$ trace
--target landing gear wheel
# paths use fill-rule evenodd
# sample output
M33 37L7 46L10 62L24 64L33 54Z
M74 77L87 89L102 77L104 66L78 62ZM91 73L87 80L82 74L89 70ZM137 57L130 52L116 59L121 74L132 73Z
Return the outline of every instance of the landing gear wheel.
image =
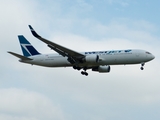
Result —
M139 69L144 70L144 68L142 67Z
M77 66L73 66L73 69L77 70L81 70L81 68Z
M144 70L143 65L144 67L145 63L142 63L141 66L141 68L139 69Z
M83 75L86 73L83 71L80 73Z
M88 73L84 71L82 71L81 74L87 76L88 76Z
M85 72L85 75L88 76L88 74L89 73Z

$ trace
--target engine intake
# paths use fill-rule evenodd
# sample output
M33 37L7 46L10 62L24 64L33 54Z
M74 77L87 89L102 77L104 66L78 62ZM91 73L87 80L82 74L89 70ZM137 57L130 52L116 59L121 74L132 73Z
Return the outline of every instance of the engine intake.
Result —
M92 71L96 71L100 73L103 73L110 72L110 68L111 69L109 65L105 66L100 65L100 66L93 68L92 67Z

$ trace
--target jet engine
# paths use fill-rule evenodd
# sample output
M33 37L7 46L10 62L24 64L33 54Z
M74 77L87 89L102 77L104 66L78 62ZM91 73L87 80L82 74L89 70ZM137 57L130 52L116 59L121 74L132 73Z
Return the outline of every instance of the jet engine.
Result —
M92 71L96 71L100 73L110 72L110 68L111 69L109 65L105 66L100 65L100 66L93 68L92 67Z
M97 63L99 60L99 56L97 55L87 55L84 60L86 62L93 63Z

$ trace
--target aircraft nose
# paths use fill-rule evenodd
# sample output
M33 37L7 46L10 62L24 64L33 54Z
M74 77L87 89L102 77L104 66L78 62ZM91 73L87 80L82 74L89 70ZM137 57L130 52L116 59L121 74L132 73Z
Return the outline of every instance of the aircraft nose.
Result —
M153 60L155 57L152 53L146 52L147 53L147 57L149 61Z
M152 60L156 57L152 54L150 54L149 56L148 54L148 59L151 60Z
M151 56L152 61L155 57L152 53Z

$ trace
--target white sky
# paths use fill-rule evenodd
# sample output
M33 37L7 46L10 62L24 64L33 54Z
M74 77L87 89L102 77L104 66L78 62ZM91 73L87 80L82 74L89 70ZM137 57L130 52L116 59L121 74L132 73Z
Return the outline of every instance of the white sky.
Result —
M159 5L160 1L156 0L151 1L141 0L103 0L99 1L95 0L33 0L18 0L14 1L6 0L0 0L0 13L1 17L0 24L0 51L1 55L0 72L1 77L0 82L0 119L5 120L76 120L115 120L119 119L140 120L160 120L160 81L159 77L160 69L159 45L160 31L160 19L159 15L160 11ZM155 55L155 59L145 65L145 71L140 71L140 65L118 66L111 66L111 73L101 74L89 71L89 77L81 76L80 72L76 71L71 68L47 68L19 63L17 58L14 57L7 53L7 51L11 51L22 54L18 40L17 35L23 35L34 45L36 49L42 53L54 53L46 45L32 36L28 27L30 23L38 33L44 37L71 49L78 51L101 50L126 49L131 48L147 50Z

